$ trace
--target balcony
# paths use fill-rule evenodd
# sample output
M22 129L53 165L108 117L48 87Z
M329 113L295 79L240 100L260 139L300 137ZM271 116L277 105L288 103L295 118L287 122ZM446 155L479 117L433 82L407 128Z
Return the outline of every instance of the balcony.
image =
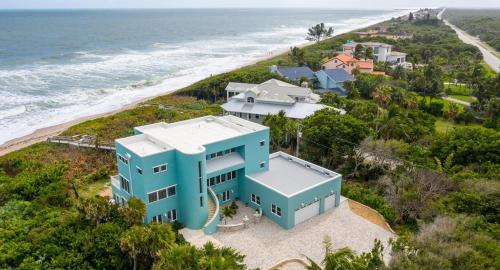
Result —
M207 159L206 166L206 173L208 174L227 168L233 167L238 165L242 165L246 162L244 160L239 153L235 152L233 152L222 156L208 160Z
M117 175L109 177L111 178L111 184L117 188L120 189L120 183L119 176Z

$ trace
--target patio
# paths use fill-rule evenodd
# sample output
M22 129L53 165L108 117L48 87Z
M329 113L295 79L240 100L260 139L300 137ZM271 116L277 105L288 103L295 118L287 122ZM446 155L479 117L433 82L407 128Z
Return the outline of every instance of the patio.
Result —
M267 218L263 216L260 223L253 223L253 209L240 203L237 215L232 220L228 219L228 225L242 222L245 215L250 219L249 226L238 231L226 232L219 231L211 236L219 243L236 249L246 256L245 262L249 268L255 268L268 269L284 259L308 257L320 263L324 255L323 241L326 235L331 238L334 249L349 247L358 252L366 252L372 249L374 239L380 239L383 245L387 248L389 239L395 237L394 234L352 212L347 201L344 197L339 207L326 212L302 223L289 230L285 230ZM384 249L384 259L388 261L390 252L388 248Z

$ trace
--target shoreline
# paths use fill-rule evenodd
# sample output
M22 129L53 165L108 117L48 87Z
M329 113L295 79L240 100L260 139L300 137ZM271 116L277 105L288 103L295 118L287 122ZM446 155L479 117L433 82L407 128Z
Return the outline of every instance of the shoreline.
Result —
M86 121L108 116L127 110L135 108L140 104L158 97L171 94L183 88L171 89L156 95L140 99L118 109L103 113L96 114L78 118L64 123L35 130L35 131L27 135L7 141L0 145L0 157L12 152L19 150L39 142L45 141L48 137L56 136L70 127ZM269 60L275 57L284 54L290 50L287 48L268 52L260 57L243 63L235 68L212 75L217 75L228 72L231 72L237 69L253 65L263 61ZM391 19L384 19L367 25L361 25L353 29L334 33L333 37L376 25ZM314 41L309 41L297 44L289 46L303 48L314 44ZM199 80L200 81L209 77L207 77ZM413 10L404 10L410 12ZM402 16L401 14L396 17Z

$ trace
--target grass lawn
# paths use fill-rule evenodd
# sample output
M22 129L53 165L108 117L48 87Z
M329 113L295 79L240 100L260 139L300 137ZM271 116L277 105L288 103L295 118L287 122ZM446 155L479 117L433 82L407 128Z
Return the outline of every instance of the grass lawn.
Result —
M98 181L94 182L90 184L86 184L79 188L78 189L79 195L83 197L88 198L93 197L100 194L103 190L109 186L110 186L110 180L111 179L107 178L106 179L102 179Z
M452 95L448 95L448 97L454 98L460 100L472 103L473 102L477 101L476 100L474 97L466 95L458 95L454 94Z
M447 84L446 86L445 84L445 91L450 95L459 95L470 96L472 93L472 91L468 86L462 85Z
M496 72L487 64L483 61L482 60L482 64L485 69L487 76L491 77L495 77L496 76Z
M447 100L444 100L440 98L433 98L433 101L439 101L443 102L444 106L443 108L443 112L447 111L450 103L453 103ZM455 104L459 105L460 111L464 111L462 110L467 107L466 105L455 103ZM428 106L430 103L430 98L428 97L426 97L427 103ZM418 101L420 102L424 97L422 96L418 96Z
M436 131L439 133L441 133L445 134L453 129L453 128L463 126L467 126L463 124L457 124L453 122L448 121L441 118L437 118L435 124ZM481 126L478 124L469 124L471 125L466 125L469 126Z

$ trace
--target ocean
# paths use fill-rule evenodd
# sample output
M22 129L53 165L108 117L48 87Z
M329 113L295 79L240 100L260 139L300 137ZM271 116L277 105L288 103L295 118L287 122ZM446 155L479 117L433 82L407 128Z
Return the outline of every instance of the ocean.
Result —
M113 111L139 100L181 88L211 75L231 70L282 50L305 42L305 35L309 26L322 22L334 27L336 35L407 13L407 11L383 10L315 10L291 9L162 9L158 10L76 10L0 11L0 144L32 133L38 129L64 123L83 117Z

